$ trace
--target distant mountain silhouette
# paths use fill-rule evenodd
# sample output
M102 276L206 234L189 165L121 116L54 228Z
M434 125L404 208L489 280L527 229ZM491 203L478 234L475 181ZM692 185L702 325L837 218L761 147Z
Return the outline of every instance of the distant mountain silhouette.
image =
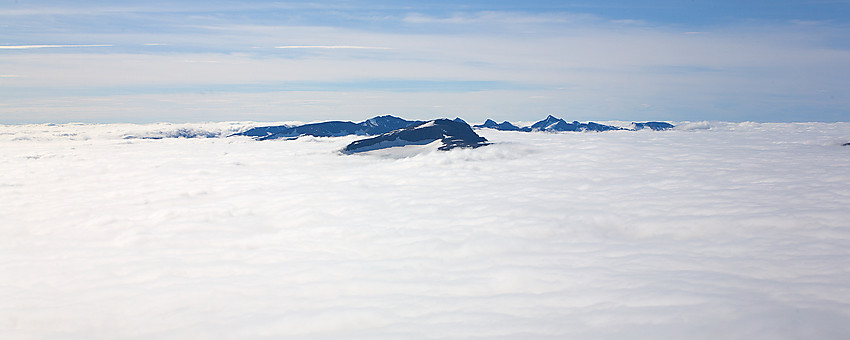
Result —
M632 122L633 130L639 130L643 129L648 128L655 131L659 131L666 130L674 128L674 125L664 122L654 122L636 123Z
M483 124L473 126L476 128L487 128L505 131L519 131L530 132L545 131L549 132L562 131L593 131L598 132L620 130L628 130L619 127L601 124L593 122L583 123L576 121L569 123L562 119L549 115L544 119L535 123L530 126L520 128L507 121L501 123L497 123L491 119L487 119ZM661 122L647 122L645 123L632 123L633 127L632 131L647 128L657 131L670 129L674 127L672 124Z
M353 135L374 136L423 123L423 121L411 121L389 115L375 117L359 123L347 121L331 121L292 126L283 125L277 126L256 127L230 136L249 136L259 140L265 140L282 138L293 139L302 136L331 137ZM583 123L576 121L569 123L562 119L549 115L544 119L526 127L519 127L507 121L500 123L488 118L483 124L473 126L477 128L487 128L505 131L518 131L529 132L544 131L548 132L565 131L600 131L627 130L623 128L591 122ZM671 129L674 125L664 122L646 122L642 123L632 123L632 130L650 129L656 131ZM468 127L470 125L460 118L456 118L450 122L461 124Z
M621 128L607 125L604 125L592 122L586 123L581 123L577 121L570 123L568 123L562 119L557 118L549 114L545 119L535 123L530 127L529 131L599 131L622 130Z
M436 149L445 151L457 148L473 148L488 145L487 140L476 134L468 124L446 119L437 119L410 126L374 137L353 142L344 148L341 152L348 154L371 151L393 147L401 147L411 145L424 145L439 141L443 144Z
M479 128L488 128L505 131L520 131L520 128L505 120L503 123L497 123L491 119L487 119L484 124L478 125L473 126Z
M359 123L347 121L333 121L314 123L295 126L278 126L258 127L250 129L240 133L233 134L233 136L248 136L253 137L258 140L263 140L283 138L295 138L306 135L318 137L331 137L353 135L377 135L416 124L422 121L410 121L389 115L384 116L378 116Z

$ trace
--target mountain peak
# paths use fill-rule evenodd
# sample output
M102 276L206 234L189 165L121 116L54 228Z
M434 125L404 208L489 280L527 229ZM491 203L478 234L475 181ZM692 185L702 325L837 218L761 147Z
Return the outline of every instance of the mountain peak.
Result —
M341 151L346 154L351 154L371 151L396 147L418 146L434 144L438 150L446 151L456 148L474 148L487 145L486 139L476 134L468 124L446 119L436 119L410 126L374 137L352 142Z
M565 128L565 126L569 124L562 119L557 118L549 114L545 119L537 122L531 126L531 131L545 131L558 130L561 128Z
M491 119L487 119L483 124L473 126L476 128L494 128L499 124Z

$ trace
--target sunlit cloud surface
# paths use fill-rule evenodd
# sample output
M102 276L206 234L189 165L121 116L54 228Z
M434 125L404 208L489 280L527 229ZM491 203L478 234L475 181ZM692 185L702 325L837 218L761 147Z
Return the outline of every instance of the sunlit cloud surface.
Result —
M257 123L0 125L0 295L3 338L177 338L550 339L640 339L849 338L850 326L847 259L850 254L848 147L850 123L785 124L678 122L673 131L619 131L603 133L523 133L479 130L493 145L395 159L371 155L343 156L338 152L356 137L262 141L226 136ZM163 138L179 133L223 138Z

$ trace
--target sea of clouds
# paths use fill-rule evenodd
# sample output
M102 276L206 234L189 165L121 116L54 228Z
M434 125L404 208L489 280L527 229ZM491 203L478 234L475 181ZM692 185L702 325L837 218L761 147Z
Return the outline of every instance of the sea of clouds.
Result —
M600 133L529 133L480 130L493 144L487 147L391 157L384 155L340 155L339 150L358 137L257 141L244 137L225 137L253 124L231 123L129 125L125 124L0 125L0 339L288 338L293 339L720 339L833 339L850 337L850 145L850 123L790 123L786 124L683 122L673 131L616 131Z

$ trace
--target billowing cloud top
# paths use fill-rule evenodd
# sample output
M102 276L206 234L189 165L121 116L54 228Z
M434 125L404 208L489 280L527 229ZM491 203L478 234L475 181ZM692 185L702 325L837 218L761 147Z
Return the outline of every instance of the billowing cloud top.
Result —
M140 339L651 339L850 339L848 256L850 252L850 156L850 123L680 123L682 129L662 132L562 133L514 133L487 129L477 131L494 144L479 148L426 153L404 159L341 155L337 152L359 136L259 142L245 137L219 138L253 125L241 122L220 123L0 125L0 336L15 339L96 338ZM172 139L126 139L133 137L179 137Z

